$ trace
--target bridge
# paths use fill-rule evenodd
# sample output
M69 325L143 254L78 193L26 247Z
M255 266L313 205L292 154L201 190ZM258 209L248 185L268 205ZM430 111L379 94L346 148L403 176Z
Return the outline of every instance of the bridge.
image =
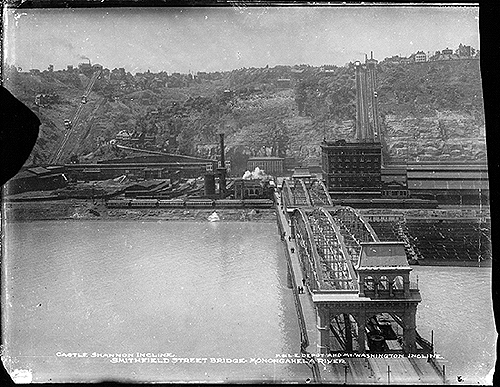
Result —
M298 293L293 296L300 305L299 322L303 339L303 351L321 357L336 356L344 359L345 363L317 369L323 381L373 383L389 381L407 383L442 383L446 380L444 366L435 358L433 344L419 335L416 328L416 313L421 297L417 282L413 281L404 242L397 241L381 242L368 221L357 211L350 207L334 205L324 184L319 180L298 178L284 181L281 191L276 193L276 199L280 229L284 241L287 245L287 256L289 263L289 284L296 293L298 286L304 285L307 294Z

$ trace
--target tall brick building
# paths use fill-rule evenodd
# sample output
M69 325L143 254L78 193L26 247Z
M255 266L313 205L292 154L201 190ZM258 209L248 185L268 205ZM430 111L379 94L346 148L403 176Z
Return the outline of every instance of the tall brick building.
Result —
M327 188L330 192L380 192L382 183L381 178L381 144L377 142L353 143L347 143L344 139L333 142L324 141L321 145L322 153L322 167Z

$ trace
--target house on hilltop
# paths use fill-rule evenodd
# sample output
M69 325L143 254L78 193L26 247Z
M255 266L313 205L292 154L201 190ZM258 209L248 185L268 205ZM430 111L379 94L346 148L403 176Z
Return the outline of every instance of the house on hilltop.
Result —
M414 58L416 63L425 62L427 61L427 55L422 51L418 51L414 54Z

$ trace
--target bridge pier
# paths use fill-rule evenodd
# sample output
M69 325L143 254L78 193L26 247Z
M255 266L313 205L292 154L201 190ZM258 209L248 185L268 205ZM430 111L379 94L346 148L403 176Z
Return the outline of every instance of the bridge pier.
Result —
M329 330L330 320L330 316L329 309L321 307L317 307L317 327L319 334L319 340L318 347L321 354L328 354L330 351L330 334Z
M403 321L404 325L403 328L403 332L404 352L408 354L409 353L416 353L416 307L408 306L410 307L405 308L405 312Z
M353 348L352 343L352 337L351 324L350 315L344 312L343 317L345 329L346 347L346 351L348 352L352 352Z
M366 314L364 310L363 310L359 312L358 312L357 316L358 332L358 352L363 353L366 351L365 345L366 337Z

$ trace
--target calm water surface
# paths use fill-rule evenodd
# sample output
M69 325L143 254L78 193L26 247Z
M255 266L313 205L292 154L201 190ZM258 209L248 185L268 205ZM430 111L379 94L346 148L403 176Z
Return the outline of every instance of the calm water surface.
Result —
M491 289L492 268L462 267L423 267L413 266L413 276L418 275L422 301L419 305L416 320L418 332L424 337L430 340L432 330L434 330L435 351L445 357L447 361L446 368L451 383L458 383L457 376L461 376L464 383L469 384L486 383L489 378L485 378L495 365L496 353L496 340L497 336L493 316Z
M4 338L8 369L31 369L34 381L88 381L115 380L176 381L275 380L304 381L312 375L304 364L256 364L250 362L252 358L275 358L277 354L295 354L299 352L299 331L291 292L286 286L286 264L275 224L251 223L136 222L55 221L8 224L5 243L6 251L5 278L7 301L3 317L7 323ZM423 297L417 317L417 327L422 336L430 338L430 330L434 330L436 351L448 359L448 375L461 375L469 382L481 381L494 365L495 339L490 292L491 269L415 267ZM173 363L173 357L166 363L113 363L111 359L92 355L129 354L139 359L137 353L170 354L177 358L207 358L206 363ZM212 363L210 358L245 359L245 364ZM87 357L71 358L60 355L70 353L87 353Z

